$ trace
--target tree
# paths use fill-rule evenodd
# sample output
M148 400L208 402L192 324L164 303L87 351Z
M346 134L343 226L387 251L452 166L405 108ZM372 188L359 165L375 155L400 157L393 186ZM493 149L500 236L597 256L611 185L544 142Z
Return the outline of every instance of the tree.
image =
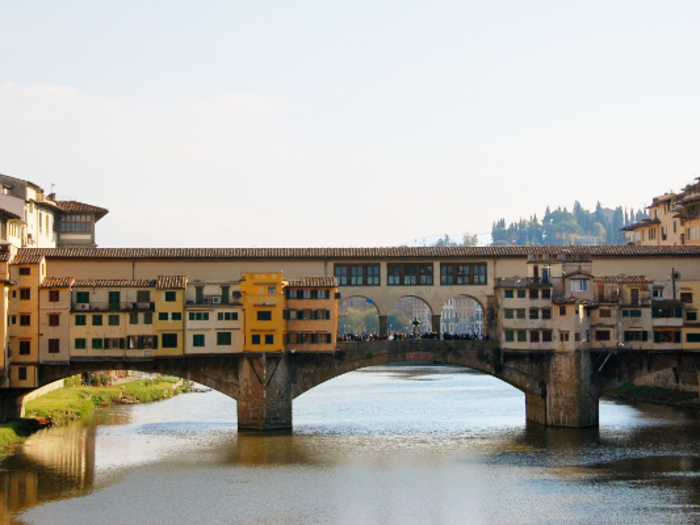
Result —
M469 247L473 247L478 245L478 238L477 234L470 234L469 232L465 232L462 239L462 246Z

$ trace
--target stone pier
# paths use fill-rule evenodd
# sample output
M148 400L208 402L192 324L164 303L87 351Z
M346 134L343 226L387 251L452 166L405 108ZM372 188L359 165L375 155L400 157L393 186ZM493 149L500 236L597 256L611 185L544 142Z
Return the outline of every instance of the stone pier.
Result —
M269 430L290 429L292 425L292 392L290 379L288 355L281 353L265 353L257 355L247 354L239 363L239 392L237 400L238 414L238 430Z

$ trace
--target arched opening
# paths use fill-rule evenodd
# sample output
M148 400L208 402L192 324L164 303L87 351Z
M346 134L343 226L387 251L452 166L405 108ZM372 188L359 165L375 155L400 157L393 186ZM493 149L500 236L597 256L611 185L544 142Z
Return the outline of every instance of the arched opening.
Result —
M388 312L387 317L387 330L390 337L421 336L430 335L432 332L432 312L428 304L420 298L412 296L407 296L399 299L393 303Z
M342 339L349 337L367 336L379 333L379 316L377 308L371 299L360 296L354 296L343 299L339 304L338 309L338 336Z
M478 339L482 338L484 334L483 321L484 317L483 308L478 301L467 295L458 295L449 299L444 305L441 311L441 332L445 338L463 338Z

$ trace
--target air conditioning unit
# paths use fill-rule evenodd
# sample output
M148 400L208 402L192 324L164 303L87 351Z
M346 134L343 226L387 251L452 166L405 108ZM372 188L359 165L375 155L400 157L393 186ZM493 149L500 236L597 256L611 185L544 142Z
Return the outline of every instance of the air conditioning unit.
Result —
M219 297L213 297L211 300L212 304L220 304L221 302L221 298Z
M82 303L78 305L78 308L81 310L88 310L90 309L90 305L87 303Z

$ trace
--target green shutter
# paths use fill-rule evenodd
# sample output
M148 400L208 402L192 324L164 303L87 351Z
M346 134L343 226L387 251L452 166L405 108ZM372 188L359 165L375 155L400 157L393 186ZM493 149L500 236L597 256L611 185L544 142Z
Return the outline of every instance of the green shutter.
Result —
M683 316L683 307L675 307L675 311L674 316L676 318L682 318Z

